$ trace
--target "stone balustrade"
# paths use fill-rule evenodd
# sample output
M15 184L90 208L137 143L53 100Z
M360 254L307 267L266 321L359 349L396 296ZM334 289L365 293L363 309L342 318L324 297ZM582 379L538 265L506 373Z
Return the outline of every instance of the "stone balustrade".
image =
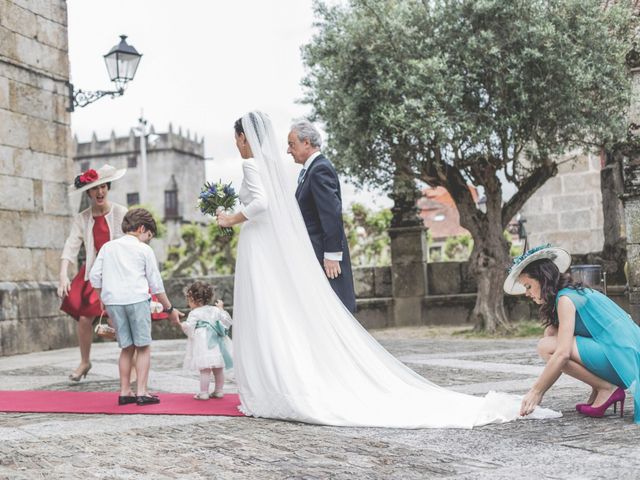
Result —
M59 310L60 300L56 296L56 282L0 282L0 356L76 346L75 320ZM475 303L475 287L467 272L468 266L462 262L427 263L429 294L421 298L423 316L400 320L402 325L467 325L466 320ZM358 308L357 318L365 328L372 329L397 326L393 299L391 267L367 267L353 269ZM173 278L164 282L168 296L177 308L183 311L188 311L184 294L185 288L196 280L209 281L215 288L215 296L222 299L229 310L233 312L233 276L222 276ZM521 298L508 297L506 301L508 311L514 320L536 318L535 307ZM153 338L179 338L183 333L165 321L154 322Z

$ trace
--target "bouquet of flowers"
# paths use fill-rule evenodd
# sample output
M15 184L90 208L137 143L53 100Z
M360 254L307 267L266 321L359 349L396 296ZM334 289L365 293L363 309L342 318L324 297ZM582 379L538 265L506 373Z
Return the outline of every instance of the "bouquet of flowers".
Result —
M231 183L225 184L220 181L216 183L205 182L200 193L198 203L198 207L202 213L214 216L221 210L226 211L232 209L235 205L238 196L235 191ZM233 229L229 227L219 227L223 234L229 236L233 234Z

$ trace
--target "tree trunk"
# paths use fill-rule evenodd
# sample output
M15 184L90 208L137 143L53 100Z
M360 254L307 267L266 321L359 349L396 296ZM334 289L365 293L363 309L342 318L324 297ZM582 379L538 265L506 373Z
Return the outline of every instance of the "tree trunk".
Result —
M475 307L471 314L470 320L474 325L475 331L485 331L489 333L499 332L504 333L510 331L512 327L505 311L504 304L503 284L506 277L506 270L509 264L508 245L502 233L501 224L490 226L483 238L474 238L474 246L470 260L470 271L477 280L477 297Z

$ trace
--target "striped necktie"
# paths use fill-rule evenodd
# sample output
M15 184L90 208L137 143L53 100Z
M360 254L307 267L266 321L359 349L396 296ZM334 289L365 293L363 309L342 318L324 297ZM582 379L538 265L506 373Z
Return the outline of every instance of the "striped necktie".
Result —
M298 179L298 186L302 181L306 172L306 169L304 168L303 167L299 174Z

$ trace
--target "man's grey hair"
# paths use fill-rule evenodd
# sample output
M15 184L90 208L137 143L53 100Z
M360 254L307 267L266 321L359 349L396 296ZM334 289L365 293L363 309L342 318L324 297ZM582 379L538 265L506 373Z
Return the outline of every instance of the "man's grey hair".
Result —
M291 127L291 131L295 131L298 138L302 143L306 138L313 147L320 148L322 143L321 135L311 122L307 120L300 120L293 123Z

